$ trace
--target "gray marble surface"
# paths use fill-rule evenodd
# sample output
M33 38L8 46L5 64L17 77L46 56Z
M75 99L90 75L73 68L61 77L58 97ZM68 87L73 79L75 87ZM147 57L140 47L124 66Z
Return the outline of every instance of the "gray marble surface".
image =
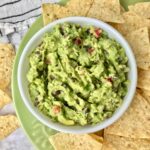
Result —
M11 135L4 139L5 140L0 141L0 150L32 150L36 149L34 147L26 136L22 128L18 128L18 129L11 134Z

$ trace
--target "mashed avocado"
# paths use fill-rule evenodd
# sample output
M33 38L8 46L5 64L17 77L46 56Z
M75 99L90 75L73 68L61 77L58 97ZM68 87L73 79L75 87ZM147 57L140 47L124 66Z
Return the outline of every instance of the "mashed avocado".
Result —
M82 26L73 24L65 23L56 26L50 33L46 33L40 45L34 50L30 56L30 68L27 77L29 84L29 90L31 98L35 106L43 113L49 117L54 121L67 125L73 125L77 124L83 126L89 124L96 124L112 116L116 109L120 106L127 91L128 80L127 79L127 74L129 70L127 64L128 60L126 56L125 51L119 43L108 37L107 33L100 29L92 26Z

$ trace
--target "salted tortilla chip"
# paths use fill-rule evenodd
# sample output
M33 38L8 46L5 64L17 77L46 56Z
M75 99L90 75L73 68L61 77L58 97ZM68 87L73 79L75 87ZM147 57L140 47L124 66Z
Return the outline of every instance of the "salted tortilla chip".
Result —
M19 127L19 123L17 117L13 115L9 115L5 116L0 116L0 140L1 140L6 137L14 131Z
M149 37L148 28L146 27L142 28L141 28L137 30L133 31L129 33L125 36L127 40L131 46L135 55L138 67L142 69L148 70L150 67L150 44Z
M104 134L110 134L127 137L136 138L150 138L150 107L149 103L145 100L143 96L141 96L137 91L136 94L131 105L125 114L115 123L110 126L104 130Z
M4 91L0 90L0 109L4 107L6 105L11 102L11 99Z
M137 87L142 89L149 90L150 90L150 71L148 70L146 70L138 69L138 82Z
M70 12L73 12L71 13L75 16L86 16L92 5L94 0L69 0L66 6Z
M46 3L42 5L43 19L44 25L46 25L51 22L57 19L58 19L71 16L86 16L86 15L88 12L91 6L92 6L93 0L70 0L67 4L66 6L61 6L57 4L53 4L47 3L46 5Z
M145 55L147 54L142 54L137 56L136 55L136 59L138 67L145 70L149 70L150 68L150 54Z
M142 28L141 28L132 32L127 34L126 38L132 47L134 51L135 54L149 54L150 52L150 43L149 39L148 28L146 27Z
M139 2L141 3L137 3L133 5L129 5L128 8L129 10L134 12L138 15L142 17L150 19L150 2Z
M49 138L50 141L54 148L58 150L80 150L78 149L85 150L101 150L102 146L102 143L99 142L90 136L91 135L85 134L70 134L62 133L58 133L54 135Z
M0 89L5 90L10 83L11 79L12 67L15 54L14 50L11 44L0 44Z
M126 23L134 26L136 28L134 29L140 28L144 26L148 26L149 27L150 26L149 21L149 19L141 18L143 17L139 16L133 12L127 11L129 12L125 12L123 15L124 19Z
M46 25L51 22L58 19L65 17L71 16L71 12L66 8L68 7L64 7L57 4L53 4L47 3L49 4L44 3L46 4L42 4L43 19L44 25Z
M120 9L120 5L119 0L110 0L112 1L108 0L109 1L103 0L94 0L94 2L87 15L89 17L91 17L99 19L107 22L111 22L122 23L124 22L122 17Z
M120 24L115 24L114 22L113 27L115 28L121 33L124 35L126 35L133 31L134 31L141 28L146 27L150 28L150 20L148 19L143 18L140 16L139 16L133 12L128 11L128 12L123 13L123 15L124 23Z
M139 138L135 139L124 137L119 136L115 135L105 135L105 136L104 140L105 139L102 150L149 150L150 148L150 139L141 139Z

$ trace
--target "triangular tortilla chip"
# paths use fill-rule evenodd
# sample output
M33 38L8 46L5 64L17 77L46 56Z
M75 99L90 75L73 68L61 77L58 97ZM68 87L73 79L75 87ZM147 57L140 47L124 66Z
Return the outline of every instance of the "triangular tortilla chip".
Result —
M58 19L66 17L71 16L71 12L69 12L69 10L65 7L61 6L57 4L53 4L47 3L49 4L44 3L46 4L42 4L43 19L44 25L46 25L51 22Z
M14 131L19 127L19 123L17 117L13 115L9 115L5 116L0 116L0 140L1 140L10 134Z
M127 137L136 138L150 138L150 106L148 102L138 93L136 91L136 94L131 105L127 111L118 121L107 128L104 131L105 134L110 134Z
M93 3L94 0L69 0L66 6L70 12L72 12L74 16L86 16Z
M11 102L11 99L10 98L4 91L0 90L0 110L2 108L7 104Z
M140 54L150 54L150 44L149 37L148 28L146 27L142 28L141 28L137 30L131 32L127 34L126 38L132 47L136 56L137 53L137 55Z
M115 135L105 135L104 142L102 150L150 150L150 139L139 139L141 138L135 139L124 137L119 136Z
M85 134L70 134L62 133L58 133L54 135L49 138L50 141L54 148L58 150L80 150L78 149L85 150L101 150L102 146L102 143L99 142L90 136L91 135Z
M1 42L0 47L0 89L5 90L10 83L11 79L11 75L13 62L15 54L15 52L11 44L2 44Z
M97 18L98 19L108 22L110 22L123 23L124 21L122 17L120 9L120 5L119 0L94 0L94 2L87 15L89 17Z
M86 15L88 12L93 2L93 0L72 0L68 2L66 6L61 6L57 4L52 4L48 3L42 4L43 19L44 25L46 25L51 22L55 20L60 19L65 17L74 16L86 16Z
M138 69L138 82L137 87L142 89L149 90L150 90L150 71L148 70L146 70Z
M142 18L142 17L137 15L133 12L128 11L128 12L123 13L123 15L124 23L120 24L115 24L114 22L113 27L115 28L121 33L124 35L126 35L133 31L138 29L141 28L146 27L150 28L150 20L148 19Z
M142 28L141 28L137 30L131 32L126 35L126 38L129 43L131 46L134 52L136 58L137 64L139 68L148 70L150 67L150 44L149 37L148 28L146 27Z
M132 11L136 13L138 15L142 17L150 19L150 2L139 2L141 3L137 3L133 5L129 5L129 7L128 7L130 11Z

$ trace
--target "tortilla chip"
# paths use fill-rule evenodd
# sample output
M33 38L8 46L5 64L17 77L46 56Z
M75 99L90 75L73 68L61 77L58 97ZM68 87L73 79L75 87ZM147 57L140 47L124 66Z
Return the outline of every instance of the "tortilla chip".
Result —
M131 11L135 12L136 14L142 17L150 19L150 2L139 2L141 3L137 3L133 5L129 5L128 9Z
M137 87L142 89L149 90L150 90L150 71L148 70L146 70L138 69L138 82Z
M98 19L108 22L110 22L123 23L124 21L122 17L120 9L120 5L119 0L110 0L112 1L108 0L109 1L105 0L94 0L94 2L87 15L89 17L97 18Z
M0 110L2 108L7 104L11 102L11 99L10 98L4 91L0 90Z
M0 44L0 89L5 90L10 83L11 79L11 75L13 62L15 54L14 50L11 44Z
M124 137L119 136L115 135L105 135L105 139L102 150L149 150L150 148L150 139L135 139Z
M70 12L73 12L71 13L75 16L86 16L92 5L94 0L69 0L69 1L66 6Z
M150 90L138 89L138 90L140 93L145 99L146 100L147 100L150 105Z
M150 68L150 54L147 55L141 54L142 55L136 58L138 67L145 70L149 70Z
M127 34L126 38L132 47L134 51L135 54L150 54L150 44L149 37L148 28L146 27L142 28L141 28L132 32Z
M42 4L43 19L44 25L46 25L51 22L58 19L65 17L71 16L71 12L65 7L61 6L57 4L53 4L47 3L49 4L44 3L46 4Z
M93 133L89 134L89 135L96 140L101 143L103 142L103 137L101 136L99 136Z
M131 32L126 35L126 38L129 43L131 46L135 55L138 67L142 69L148 70L150 67L150 44L149 37L148 28L146 27L142 28L141 28L137 30Z
M62 133L58 133L54 135L49 138L50 141L54 148L58 150L80 150L78 149L85 150L101 150L102 146L102 143L99 142L90 136L91 135L85 134L70 134Z
M49 4L51 3L45 4L47 3L43 4L42 3L43 19L44 25L46 25L51 22L58 19L71 16L86 16L86 15L88 12L91 6L92 6L93 0L70 0L67 4L66 6L61 6L57 4Z
M148 19L142 18L142 17L137 15L133 12L128 11L128 12L123 13L123 15L124 23L120 24L113 24L113 27L117 29L118 31L124 35L126 35L133 31L134 31L141 28L146 27L150 28L150 20Z
M5 116L0 116L0 140L4 139L6 137L14 131L19 127L19 123L17 117L13 115L9 115Z
M148 102L137 92L136 93L136 94L131 105L125 114L115 123L110 126L104 130L104 134L110 134L127 137L136 138L150 138L150 106Z

